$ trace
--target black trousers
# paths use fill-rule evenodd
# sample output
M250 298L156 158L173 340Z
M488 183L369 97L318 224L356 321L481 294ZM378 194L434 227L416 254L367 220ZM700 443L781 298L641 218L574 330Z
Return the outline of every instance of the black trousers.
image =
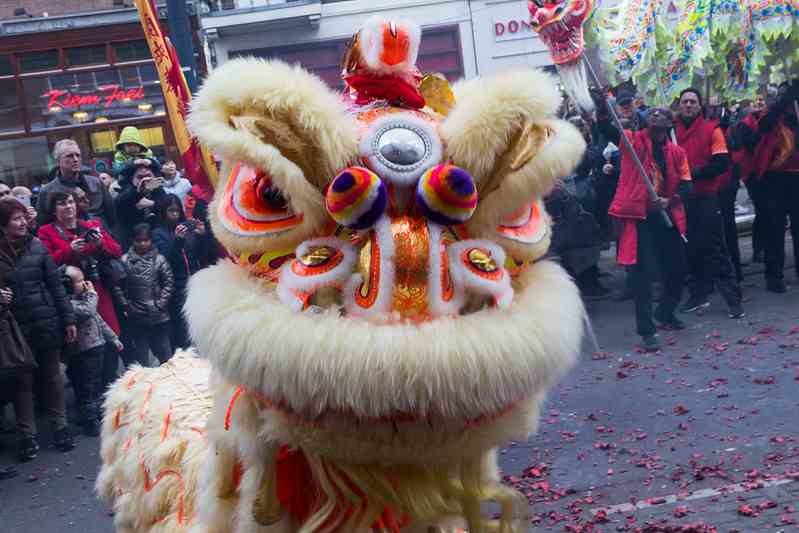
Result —
M724 236L724 227L718 197L695 197L685 204L688 218L687 245L688 264L693 281L690 288L692 297L699 298L706 298L717 288L729 306L740 304L741 296Z
M799 172L794 173L786 172L769 172L764 175L765 202L769 221L769 236L766 242L765 252L766 258L766 279L775 282L782 281L784 276L785 258L785 228L787 219L790 218L795 263L794 267L799 276Z
M738 191L740 185L737 176L734 176L728 185L719 192L719 199L721 212L723 223L724 235L727 248L738 283L743 281L743 273L741 265L741 259L738 230L735 220L735 204Z
M752 240L753 254L757 254L761 252L765 252L766 244L770 234L771 218L768 213L768 207L765 183L763 179L750 178L746 183L747 191L751 200L755 211L755 217L752 228Z
M687 270L685 248L682 238L676 228L667 228L660 212L654 212L637 224L637 262L629 272L634 296L637 333L641 336L655 334L656 328L653 319L653 284L659 272L662 278L663 290L659 304L654 316L660 320L667 321L674 317L674 313L681 299Z
M72 354L69 358L66 372L73 387L81 423L98 420L102 393L102 368L104 357L105 345L85 351Z
M138 362L143 366L149 366L149 351L151 350L160 363L164 363L171 358L173 354L172 347L170 340L170 322L153 325L129 324L129 332L133 346L133 359Z
M169 305L171 330L170 331L170 339L173 349L186 348L190 347L190 341L187 324L182 310L186 300L186 288L176 289L176 293L173 297Z

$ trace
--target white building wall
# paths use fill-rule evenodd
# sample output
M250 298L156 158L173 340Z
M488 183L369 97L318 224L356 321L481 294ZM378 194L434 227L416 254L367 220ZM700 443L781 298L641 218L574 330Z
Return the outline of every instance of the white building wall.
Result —
M550 65L551 63L546 47L529 26L529 14L526 0L476 0L471 2L471 17L474 24L476 51L479 75L491 74L519 66L541 67Z
M464 71L467 78L501 71L520 66L540 67L551 64L546 48L526 23L529 17L526 0L351 0L341 2L283 7L246 13L240 11L204 18L203 23L211 36L217 64L222 64L236 51L291 45L349 38L370 15L379 14L389 18L405 18L417 21L423 28L458 25Z

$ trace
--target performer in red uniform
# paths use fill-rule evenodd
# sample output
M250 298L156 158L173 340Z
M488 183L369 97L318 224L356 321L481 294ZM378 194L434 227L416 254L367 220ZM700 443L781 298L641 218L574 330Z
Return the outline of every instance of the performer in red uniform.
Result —
M690 297L680 310L684 312L693 312L709 306L709 297L716 285L727 304L730 318L740 318L745 315L741 304L741 295L724 236L723 223L719 200L719 192L724 177L729 168L729 156L725 138L717 122L705 119L702 115L702 97L698 90L691 88L683 91L680 96L678 118L674 127L676 142L686 151L693 183L693 190L686 204L688 220L688 238L687 251L689 268L693 278L690 287Z
M785 233L786 219L790 217L796 269L799 276L799 221L799 151L797 145L799 138L799 120L797 120L797 103L799 99L799 80L794 80L792 84L785 83L781 86L778 100L758 122L758 131L759 137L754 153L754 178L762 180L765 209L770 222L767 226L768 236L766 240L766 272L767 290L781 294L787 290L784 281L785 249Z
M686 232L686 217L682 198L691 192L691 175L684 150L668 140L668 132L674 123L671 112L664 108L654 108L649 112L647 128L635 132L625 131L653 184L658 197L656 204L651 202L643 178L638 171L631 155L620 140L619 132L603 119L601 126L611 141L622 147L621 172L617 189L608 214L621 220L621 227L618 248L618 262L623 265L632 265L632 285L635 303L637 332L642 337L645 350L654 351L659 349L652 309L652 287L657 271L663 276L663 292L654 319L673 329L684 329L684 325L674 314L682 295L686 270L685 248L683 238ZM661 211L665 209L674 224L668 228Z

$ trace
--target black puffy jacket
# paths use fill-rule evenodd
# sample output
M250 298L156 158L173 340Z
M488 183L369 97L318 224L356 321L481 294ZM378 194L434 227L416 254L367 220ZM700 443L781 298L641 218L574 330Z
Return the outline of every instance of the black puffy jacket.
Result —
M13 290L13 298L11 308L22 330L32 347L43 350L57 348L63 344L65 335L65 327L76 323L75 315L62 283L60 273L47 249L37 238L27 237L20 242L12 243L6 240L0 240L0 275L4 278L6 286Z
M130 321L140 325L152 325L164 323L170 320L169 310L168 306L174 290L174 280L172 271L166 259L154 248L144 255L139 255L132 248L122 257L128 271L125 284L125 291L128 303L128 317Z

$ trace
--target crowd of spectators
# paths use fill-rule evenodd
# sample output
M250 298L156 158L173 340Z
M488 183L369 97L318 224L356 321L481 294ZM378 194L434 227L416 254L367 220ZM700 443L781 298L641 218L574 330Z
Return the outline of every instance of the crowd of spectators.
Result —
M10 401L15 412L18 458L24 462L36 458L39 448L35 405L52 425L54 446L65 452L76 446L67 418L65 374L74 392L78 414L74 421L85 435L98 436L100 425L100 403L106 387L131 363L149 366L167 361L175 349L188 347L189 339L182 311L189 276L218 260L220 250L207 223L207 205L188 180L181 176L173 161L159 162L144 144L137 128L125 128L117 145L112 174L102 173L98 177L87 171L77 142L67 139L56 142L53 153L56 164L49 181L35 193L24 187L10 187L0 181L0 396L0 407ZM13 474L13 470L0 470L0 478ZM190 204L192 217L187 217L183 205Z
M589 147L581 164L545 202L555 224L551 249L575 279L585 298L604 298L610 291L602 285L599 264L600 251L615 243L617 260L627 271L626 289L614 298L634 300L637 330L645 350L658 350L657 328L682 329L686 326L677 313L691 314L709 307L711 294L718 290L732 319L742 318L742 262L736 220L736 199L740 186L745 185L755 209L752 262L765 262L765 289L784 294L786 227L791 231L797 279L799 270L799 79L781 84L777 91L746 101L725 104L704 102L701 91L694 88L684 90L670 108L649 107L627 87L613 93L593 89L596 112L571 115L569 119L582 133ZM653 195L649 192L635 160L637 156L653 186ZM621 126L612 118L615 110ZM686 287L688 298L681 300ZM653 291L659 284L660 296Z

